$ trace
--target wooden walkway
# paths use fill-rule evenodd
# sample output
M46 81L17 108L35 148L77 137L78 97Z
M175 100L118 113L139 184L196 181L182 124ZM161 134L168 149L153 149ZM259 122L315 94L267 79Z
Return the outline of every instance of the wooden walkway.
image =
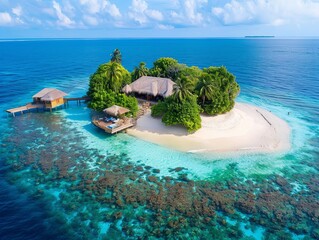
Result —
M89 101L90 99L90 97L85 96L83 97L68 98L64 98L65 104L67 104L71 101L75 101L78 103L76 104L81 104L81 101Z
M14 117L16 113L18 113L25 114L23 113L28 112L33 109L39 110L40 109L44 109L44 104L35 104L29 103L24 106L21 106L19 107L6 110L7 113L11 113Z
M27 103L26 105L10 109L6 110L6 112L12 114L15 118L15 114L18 113L23 114L32 110L35 109L38 111L39 109L44 110L45 108L44 104L39 104ZM85 97L68 98L64 98L64 106L69 105L67 104L71 101L75 101L78 103L76 104L81 104L81 101L86 101L90 100L90 98L85 96Z

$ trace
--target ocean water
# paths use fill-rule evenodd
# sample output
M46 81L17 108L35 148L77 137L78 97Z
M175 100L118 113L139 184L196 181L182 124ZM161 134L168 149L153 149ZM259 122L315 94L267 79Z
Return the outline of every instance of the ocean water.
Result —
M303 39L120 39L116 40L46 40L0 41L0 108L1 112L0 193L0 239L136 239L140 237L171 238L175 236L192 239L238 239L242 238L261 239L314 239L319 238L319 119L319 40ZM288 122L292 130L290 151L283 153L234 155L182 153L140 140L124 134L109 136L90 124L91 112L84 104L79 105L72 103L69 108L53 112L31 113L12 118L7 116L5 110L30 101L33 94L45 87L54 87L66 92L71 96L82 96L86 93L89 77L100 64L109 61L111 51L119 47L123 56L123 65L130 71L143 60L149 68L158 57L172 57L185 64L203 67L224 65L235 75L242 90L237 101L254 104L269 110ZM144 198L137 199L138 192ZM177 207L173 202L182 202ZM196 211L198 203L201 209ZM213 209L214 213L206 209Z

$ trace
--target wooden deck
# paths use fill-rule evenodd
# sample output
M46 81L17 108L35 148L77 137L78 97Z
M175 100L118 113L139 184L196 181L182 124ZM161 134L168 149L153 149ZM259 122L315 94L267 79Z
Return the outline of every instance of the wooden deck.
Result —
M98 120L93 120L92 123L97 127L104 130L106 132L110 134L114 134L124 130L133 126L134 126L134 120L130 118L129 118L124 122L118 123L114 123L110 121L108 122L107 122L102 119ZM110 126L115 126L112 128L110 128Z
M19 107L6 110L6 112L11 113L14 117L16 113L20 113L22 114L26 112L28 112L33 109L44 109L44 104L35 104L29 103L24 106L21 106Z

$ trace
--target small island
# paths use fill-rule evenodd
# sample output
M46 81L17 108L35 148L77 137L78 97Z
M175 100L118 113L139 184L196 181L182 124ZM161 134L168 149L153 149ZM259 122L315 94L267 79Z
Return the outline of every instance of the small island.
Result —
M245 38L275 38L275 36L271 35L253 35L249 36L245 36Z
M287 123L264 109L244 103L235 103L235 99L240 92L240 88L234 76L224 66L218 67L213 66L201 69L195 66L189 66L180 63L175 59L166 57L157 59L153 64L153 68L147 68L145 63L141 62L131 73L121 65L122 55L117 48L111 55L111 62L100 65L96 72L90 78L90 83L88 94L90 98L89 107L99 112L114 105L124 107L131 110L121 117L135 118L133 128L126 130L128 134L150 142L181 151L194 152L272 152L285 151L290 148L290 129Z

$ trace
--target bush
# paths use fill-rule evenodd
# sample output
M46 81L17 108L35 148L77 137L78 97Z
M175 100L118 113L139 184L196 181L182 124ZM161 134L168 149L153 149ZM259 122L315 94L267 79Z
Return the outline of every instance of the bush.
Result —
M151 116L154 117L162 117L167 110L167 106L166 106L165 102L159 101L157 104L152 106L151 109Z
M95 92L94 92L88 105L91 108L97 111L103 111L104 109L114 105L118 105L130 109L130 113L134 115L135 117L138 110L138 103L136 99L136 98L128 96L122 93L108 92L104 90L100 90Z
M195 95L187 100L182 101L177 101L172 97L167 98L162 102L157 105L152 107L152 116L162 116L162 122L166 125L181 125L187 128L188 132L194 132L201 128L200 108L197 104Z
M111 62L107 62L109 63L102 64L100 65L94 74L90 76L89 87L89 91L88 89L87 95L92 98L94 93L101 90L104 90L109 92L111 90L117 92L119 92L122 88L124 86L127 84L131 83L131 74L120 64L116 64L117 69L118 67L119 74L119 78L115 81L111 82L111 80L106 76L110 75L108 73L108 68L111 64L115 64ZM111 86L114 89L110 89L110 84Z

